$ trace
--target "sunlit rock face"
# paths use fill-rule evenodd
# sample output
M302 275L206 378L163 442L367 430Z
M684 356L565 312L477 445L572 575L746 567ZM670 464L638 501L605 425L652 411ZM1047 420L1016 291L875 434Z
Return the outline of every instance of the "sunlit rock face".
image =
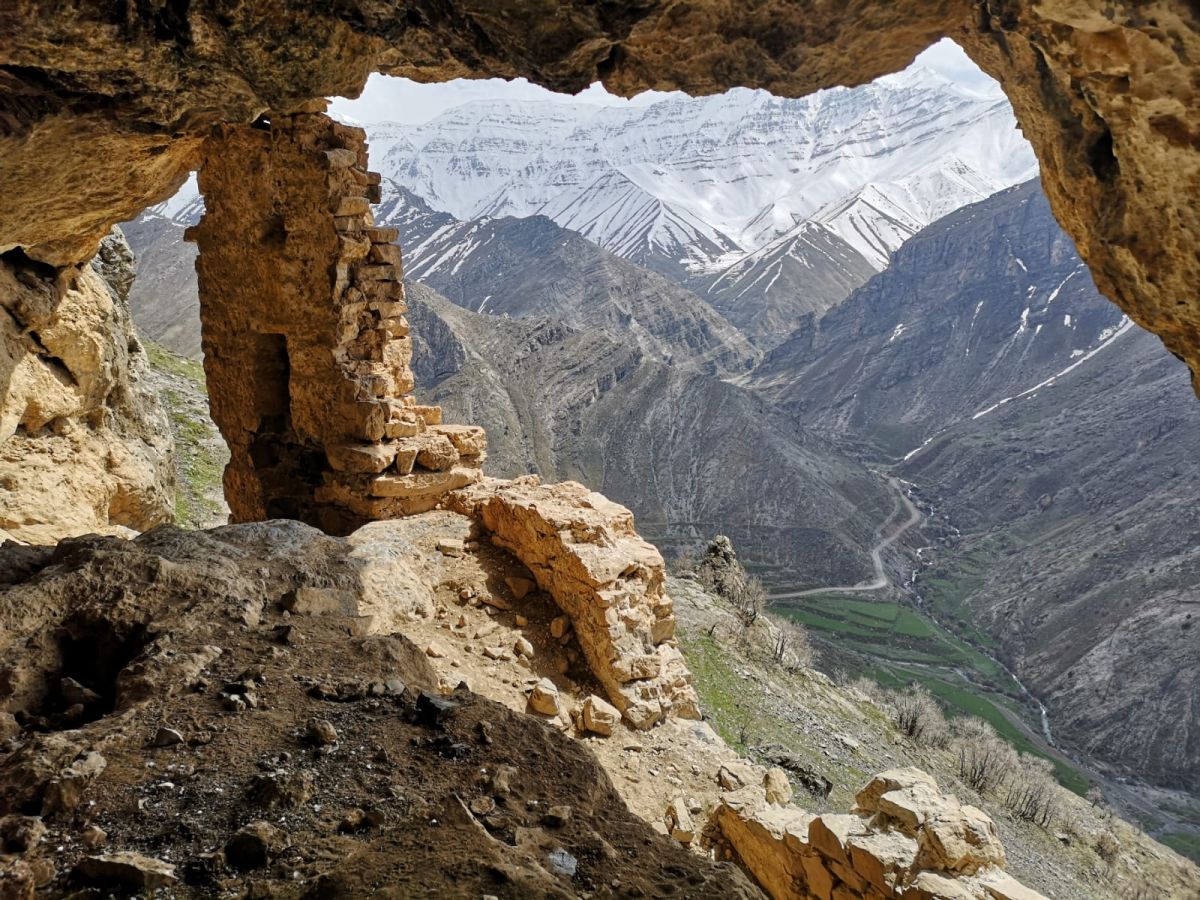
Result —
M132 252L117 230L104 241L94 262L56 271L15 252L0 260L0 442L0 537L42 544L75 534L148 529L170 519L175 480L170 458L173 444L166 417L148 381L148 362L130 321L127 294L133 277Z

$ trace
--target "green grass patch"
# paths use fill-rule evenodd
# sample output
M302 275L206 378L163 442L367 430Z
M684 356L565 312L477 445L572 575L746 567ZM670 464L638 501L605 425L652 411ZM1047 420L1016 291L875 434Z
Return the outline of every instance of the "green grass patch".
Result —
M191 528L208 527L221 514L222 508L218 500L227 453L214 425L206 415L197 412L207 394L203 367L199 362L182 357L153 342L146 341L145 345L152 368L173 378L162 391L161 399L169 417L175 441L176 484L175 505L175 521L178 526Z
M201 362L180 356L162 346L151 341L145 340L144 344L151 366L160 371L186 379L197 387L202 393L206 393L205 373Z
M1188 832L1172 832L1157 838L1162 843L1182 855L1200 864L1200 835Z

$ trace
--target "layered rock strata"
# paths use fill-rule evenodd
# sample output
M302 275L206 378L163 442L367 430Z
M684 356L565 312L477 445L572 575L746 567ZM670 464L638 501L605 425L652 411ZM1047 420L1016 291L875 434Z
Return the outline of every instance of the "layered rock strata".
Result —
M510 481L487 479L452 496L449 506L480 521L496 544L508 550L530 569L539 586L551 595L568 616L591 669L623 716L636 728L647 728L665 717L700 718L698 703L687 666L673 639L675 624L671 601L664 590L665 566L657 549L637 535L630 511L573 481L543 486L534 475Z
M912 768L882 772L858 793L853 813L814 815L799 809L770 804L760 788L749 786L726 794L711 818L708 839L723 857L736 859L773 898L865 898L875 900L1043 900L1042 895L1020 884L1003 870L1005 854L994 823L984 812L940 791L931 775Z
M198 271L205 361L213 417L231 449L223 484L234 522L291 517L343 535L365 522L432 509L447 492L477 480L487 452L483 429L442 424L440 408L419 405L413 396L412 351L395 229L374 227L370 209L379 196L379 175L368 171L364 132L312 111L220 130L210 139L199 179L208 212L187 235L199 245Z
M132 276L132 255L118 230L104 241L94 263L56 269L36 263L17 250L0 256L0 538L42 543L81 533L147 529L170 520L174 489L171 433L165 416L146 380L148 363L130 320L127 295Z

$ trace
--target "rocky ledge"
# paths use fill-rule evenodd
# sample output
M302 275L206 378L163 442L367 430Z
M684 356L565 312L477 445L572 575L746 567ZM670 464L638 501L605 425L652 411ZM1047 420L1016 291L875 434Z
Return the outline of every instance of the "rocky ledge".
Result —
M792 806L787 775L740 760L698 716L690 675L673 643L673 617L658 554L634 532L628 511L579 486L484 480L449 502L458 508L369 524L343 539L282 519L191 533L165 526L131 540L91 535L48 547L0 546L0 870L5 896L168 889L179 895L248 890L257 896L414 895L456 890L474 896L761 896L754 880L773 897L914 896L1024 897L998 867L1005 858L988 817L939 794L930 778L915 772L886 773L861 792L855 815L814 817Z

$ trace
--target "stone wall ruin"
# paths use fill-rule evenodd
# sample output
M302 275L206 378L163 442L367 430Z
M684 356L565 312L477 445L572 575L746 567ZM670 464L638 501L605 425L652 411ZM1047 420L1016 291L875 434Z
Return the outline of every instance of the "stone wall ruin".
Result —
M231 459L223 481L234 522L293 517L336 534L346 534L368 521L432 509L449 491L477 480L487 452L482 428L442 424L441 408L418 405L413 396L412 356L396 230L373 225L371 203L379 199L379 174L368 172L365 132L313 111L273 117L248 126L223 126L209 139L198 181L206 199L206 215L187 235L199 245L198 274L206 371L212 415L230 447Z

